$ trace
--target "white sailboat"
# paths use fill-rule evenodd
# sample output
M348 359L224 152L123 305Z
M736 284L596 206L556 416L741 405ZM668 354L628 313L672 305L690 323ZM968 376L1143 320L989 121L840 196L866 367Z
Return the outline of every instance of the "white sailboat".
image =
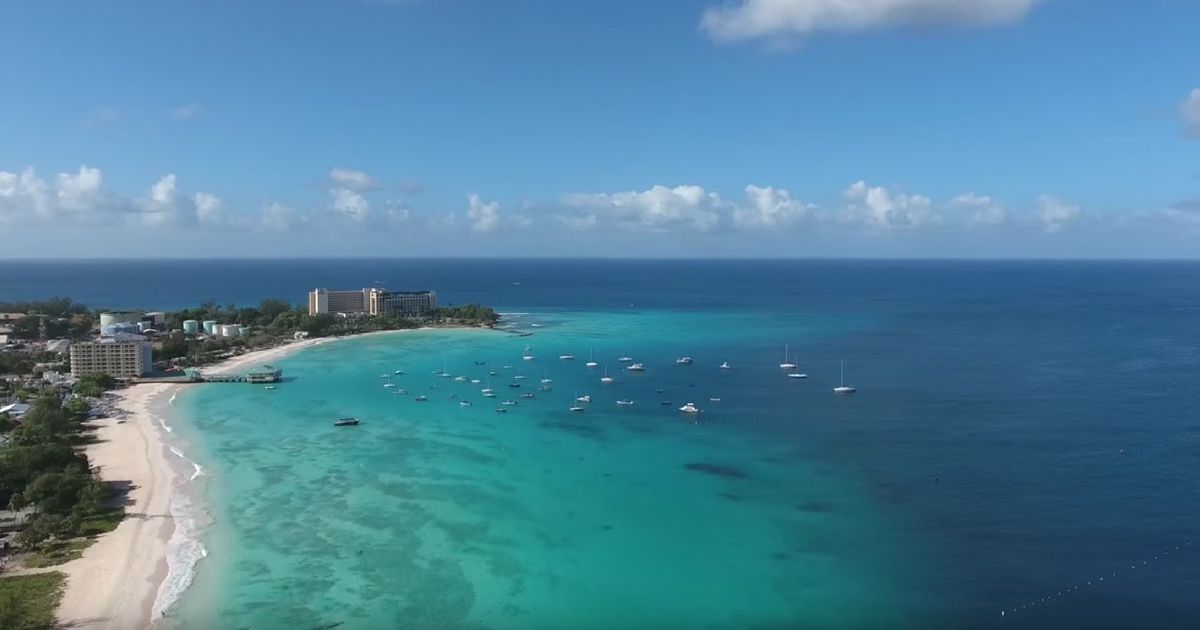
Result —
M787 377L793 379L807 379L807 374L796 371L787 373ZM794 365L798 365L798 356L797 354L795 361Z
M841 368L840 385L834 388L834 392L837 394L852 394L856 392L856 388L846 385L844 381L844 359L841 362Z
M634 361L631 357L628 356L625 346L623 346L622 352L622 356L618 358L618 362L625 363Z
M594 361L594 353L592 349L589 349L589 360L584 365L589 368L597 367L598 363Z
M798 366L796 364L789 361L789 348L785 343L785 349L784 358L783 362L778 365L782 369L794 369Z
M605 384L614 382L614 379L608 375L607 366L605 366L604 375L601 377L600 382Z
M532 354L531 347L526 346L523 353L522 358L525 361L531 361L535 359L534 355Z

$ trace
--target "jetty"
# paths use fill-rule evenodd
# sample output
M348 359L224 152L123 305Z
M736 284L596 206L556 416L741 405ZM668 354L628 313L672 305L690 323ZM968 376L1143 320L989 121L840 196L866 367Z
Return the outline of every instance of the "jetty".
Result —
M131 379L137 383L159 383L182 384L217 383L238 383L267 384L281 382L283 369L270 365L263 365L244 373L223 373L207 375L194 368L184 370L183 374L172 374L148 375Z

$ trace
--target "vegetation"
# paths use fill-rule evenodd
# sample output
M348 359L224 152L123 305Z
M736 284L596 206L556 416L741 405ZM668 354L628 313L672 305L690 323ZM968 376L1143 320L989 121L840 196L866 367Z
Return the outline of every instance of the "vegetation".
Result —
M8 432L9 439L0 449L0 503L14 510L31 509L33 515L16 538L25 549L40 550L47 540L49 544L108 529L115 513L104 505L111 495L109 488L92 473L86 455L74 448L80 441L83 420L88 412L87 404L73 401L64 406L56 396L44 396L35 400L20 425Z
M97 397L116 386L116 381L111 375L97 373L95 374L87 374L80 376L74 387L74 392L80 396L89 397Z
M23 576L0 578L0 627L9 630L50 630L56 626L56 613L65 585L65 577L62 573L52 572Z

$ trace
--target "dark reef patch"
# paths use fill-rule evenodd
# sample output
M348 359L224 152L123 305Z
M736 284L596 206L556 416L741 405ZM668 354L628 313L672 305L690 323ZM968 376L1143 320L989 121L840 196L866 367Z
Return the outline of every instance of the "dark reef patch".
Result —
M748 475L742 470L736 467L702 462L693 462L685 465L686 469L713 475L734 478L746 478Z

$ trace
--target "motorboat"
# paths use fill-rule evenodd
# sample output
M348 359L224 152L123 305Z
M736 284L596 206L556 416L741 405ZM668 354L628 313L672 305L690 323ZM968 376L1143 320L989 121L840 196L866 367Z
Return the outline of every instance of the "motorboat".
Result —
M683 365L688 365L694 363L694 359L689 356L683 356L676 359L676 364Z
M518 375L520 374L513 376L514 380L524 380L526 377L523 375Z
M535 398L535 394L532 392L526 392L521 394L521 398L526 399L531 399Z
M644 364L640 363L634 363L624 368L628 371L635 372L644 372L645 370Z
M856 388L845 385L844 378L844 359L841 363L841 368L840 385L834 388L834 392L837 394L852 394L856 393Z
M721 399L720 397L712 397L708 400L710 400L710 402L718 403L722 400Z
M405 374L404 370L400 369L398 369L393 372L394 375L403 375Z
M730 365L727 361L722 363L719 367L721 368L719 369L731 369Z
M531 323L530 326L534 328L538 328L542 327L542 324L538 323Z
M496 397L496 393L493 391L489 389L481 391L481 395L486 398L492 398Z
M482 380L478 379L470 379L470 383L473 384L480 384Z
M466 400L461 400L463 401L459 401L459 406L462 407L471 407L472 403L471 402Z
M540 380L541 385L542 384L548 384L553 382L553 380L549 378L544 378Z
M421 402L426 401L428 400L427 396L423 395L419 395L414 398L415 401Z
M585 411L585 408L581 406L573 406L569 408L570 413L571 412L575 412L576 413Z
M545 392L552 391L553 387L549 384L543 384L539 386L538 390L541 391Z
M344 417L346 418L341 418L334 421L334 426L354 426L360 424L360 419L353 417Z
M515 382L511 382L507 385L511 388L519 388L521 387L521 383L517 382L513 381Z
M467 382L468 378L465 376L459 376L452 379L456 382Z
M574 360L574 356L570 354L563 354L558 357L561 360Z
M486 362L481 360L476 360L475 362L474 360L474 365L481 366L486 364Z
M517 405L517 402L513 400L505 400L500 403L503 406L513 406Z
M508 412L508 408L504 407L499 407L494 410L498 413L506 413Z
M386 383L382 386L385 388L394 388L397 386L393 383L392 383L388 382L390 383Z
M797 366L797 364L789 360L789 348L785 343L785 350L783 362L778 365L782 369L795 369Z
M577 396L575 400L582 403L591 403L591 396L586 394L581 396Z
M620 406L632 406L634 403L634 401L625 399L621 399L623 400L618 400L617 399L616 404Z
M263 388L266 390L275 390L277 386L273 385L267 385Z
M490 370L488 374L491 376L493 376L498 375L498 371L494 370Z
M697 414L702 411L692 402L688 402L683 406L679 408L679 411L688 414Z

